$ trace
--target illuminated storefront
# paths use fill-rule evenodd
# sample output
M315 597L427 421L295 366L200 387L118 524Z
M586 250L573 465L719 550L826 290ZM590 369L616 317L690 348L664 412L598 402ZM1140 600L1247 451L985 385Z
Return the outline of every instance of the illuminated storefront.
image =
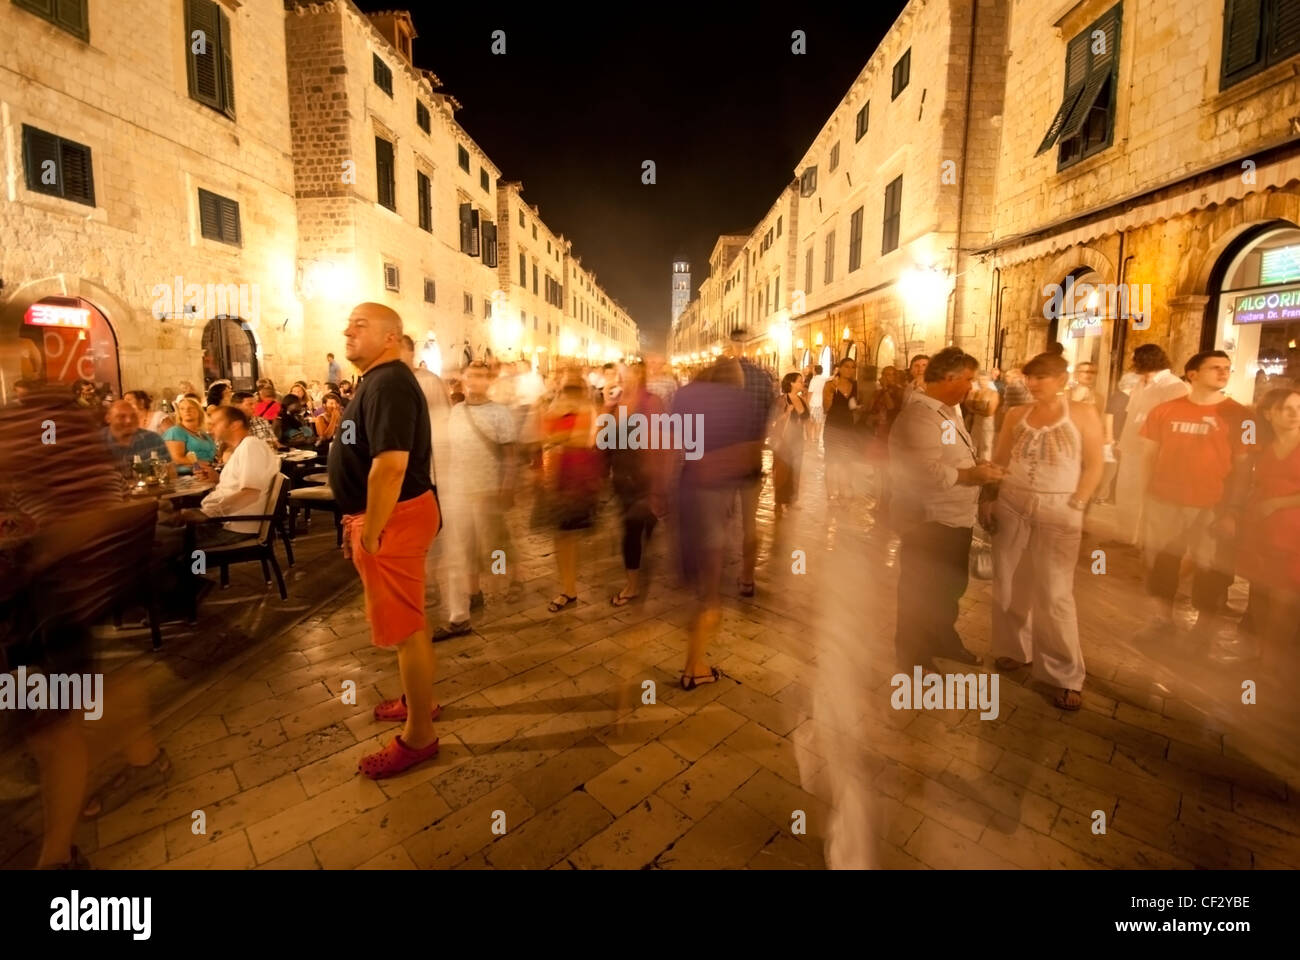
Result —
M70 385L79 379L92 380L99 389L120 398L122 389L116 336L103 313L90 302L80 298L47 297L29 305L19 335L32 346L24 349L23 373L25 377Z

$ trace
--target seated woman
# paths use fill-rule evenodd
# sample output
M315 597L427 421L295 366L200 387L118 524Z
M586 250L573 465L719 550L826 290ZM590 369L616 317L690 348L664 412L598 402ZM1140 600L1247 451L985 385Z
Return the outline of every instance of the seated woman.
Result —
M190 473L193 464L197 462L210 463L216 459L217 452L215 441L206 430L203 408L198 401L190 398L184 398L176 404L176 424L162 434L173 463L177 465L179 474Z
M285 395L278 419L280 440L283 445L290 446L310 445L315 439L314 432L310 421L306 416L302 399L293 393Z
M227 381L219 380L212 383L208 390L206 402L206 406L209 408L225 405L230 403L230 398L233 391L231 386Z
M343 406L342 401L337 393L328 393L322 401L322 413L313 418L318 443L332 439L337 431L342 418Z

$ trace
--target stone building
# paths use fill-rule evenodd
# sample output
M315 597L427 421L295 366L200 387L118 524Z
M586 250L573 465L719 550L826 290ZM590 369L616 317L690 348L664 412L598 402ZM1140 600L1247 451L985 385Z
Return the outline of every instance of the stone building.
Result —
M94 0L59 3L57 17L35 0L0 3L0 131L3 137L6 190L0 202L0 401L10 395L16 378L42 376L66 382L84 375L120 396L124 389L174 390L186 379L199 388L218 374L250 386L259 375L289 380L304 369L302 318L295 287L297 237L283 9L274 3L110 3Z
M671 297L671 322L675 324L691 297L691 273L689 261L680 256L674 258L672 268Z
M498 284L502 293L494 329L500 353L510 359L524 358L544 369L556 357L564 316L564 272L570 243L561 236L552 232L541 219L537 207L528 204L522 197L522 183L513 181L500 183L498 190L498 244L501 251Z
M1116 383L1136 344L1155 343L1164 347L1179 374L1186 359L1201 348L1225 348L1235 360L1230 395L1249 404L1263 387L1300 376L1300 76L1300 10L1294 3L1179 0L1085 0L1049 15L1023 4L1012 7L1007 44L1016 54L1006 66L1007 104L995 186L995 220L992 240L977 252L993 267L996 288L983 321L996 348L993 361L1016 365L1057 339L1071 361L1099 361L1102 387ZM1077 284L1098 285L1083 296L1052 299L1049 291Z

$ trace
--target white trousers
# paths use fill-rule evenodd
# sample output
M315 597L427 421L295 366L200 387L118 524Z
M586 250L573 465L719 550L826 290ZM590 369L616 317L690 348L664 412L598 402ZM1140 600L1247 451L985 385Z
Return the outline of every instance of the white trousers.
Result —
M1072 493L1037 493L1004 485L996 505L997 531L993 538L993 655L1033 663L1033 677L1069 690L1081 690L1086 673L1080 644L1074 590L1074 575L1081 541L1083 513L1067 506Z
M444 501L444 529L446 548L442 558L444 593L449 622L460 623L470 619L470 594L476 590L475 580L485 571L491 571L494 553L499 550L504 553L505 570L511 580L518 579L515 565L519 561L513 542L494 494L449 493Z
M1131 450L1121 443L1119 449L1120 457L1114 492L1115 509L1115 538L1128 544L1141 546L1142 520L1146 496L1142 481L1142 451L1140 445Z

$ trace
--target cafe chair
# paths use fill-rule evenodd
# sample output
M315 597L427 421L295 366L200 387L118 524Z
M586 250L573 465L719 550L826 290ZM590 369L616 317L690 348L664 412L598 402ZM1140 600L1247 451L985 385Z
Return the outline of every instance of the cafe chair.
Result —
M272 482L267 501L269 512L258 515L236 515L208 518L205 523L224 523L232 521L259 521L258 531L245 539L228 544L203 547L209 566L216 564L220 569L220 582L222 589L229 589L229 565L242 562L260 561L266 584L272 583L272 572L277 583L281 600L287 600L287 589L274 547L277 531L286 546L286 555L292 565L292 556L289 539L285 534L284 521L288 506L289 480L284 474L277 474Z
M298 512L303 511L306 522L310 522L310 510L326 510L333 513L336 532L336 544L342 546L342 514L332 490L327 483L321 482L320 485L300 487L289 492L289 531L291 537L297 535L296 524ZM322 473L311 476L324 476Z

